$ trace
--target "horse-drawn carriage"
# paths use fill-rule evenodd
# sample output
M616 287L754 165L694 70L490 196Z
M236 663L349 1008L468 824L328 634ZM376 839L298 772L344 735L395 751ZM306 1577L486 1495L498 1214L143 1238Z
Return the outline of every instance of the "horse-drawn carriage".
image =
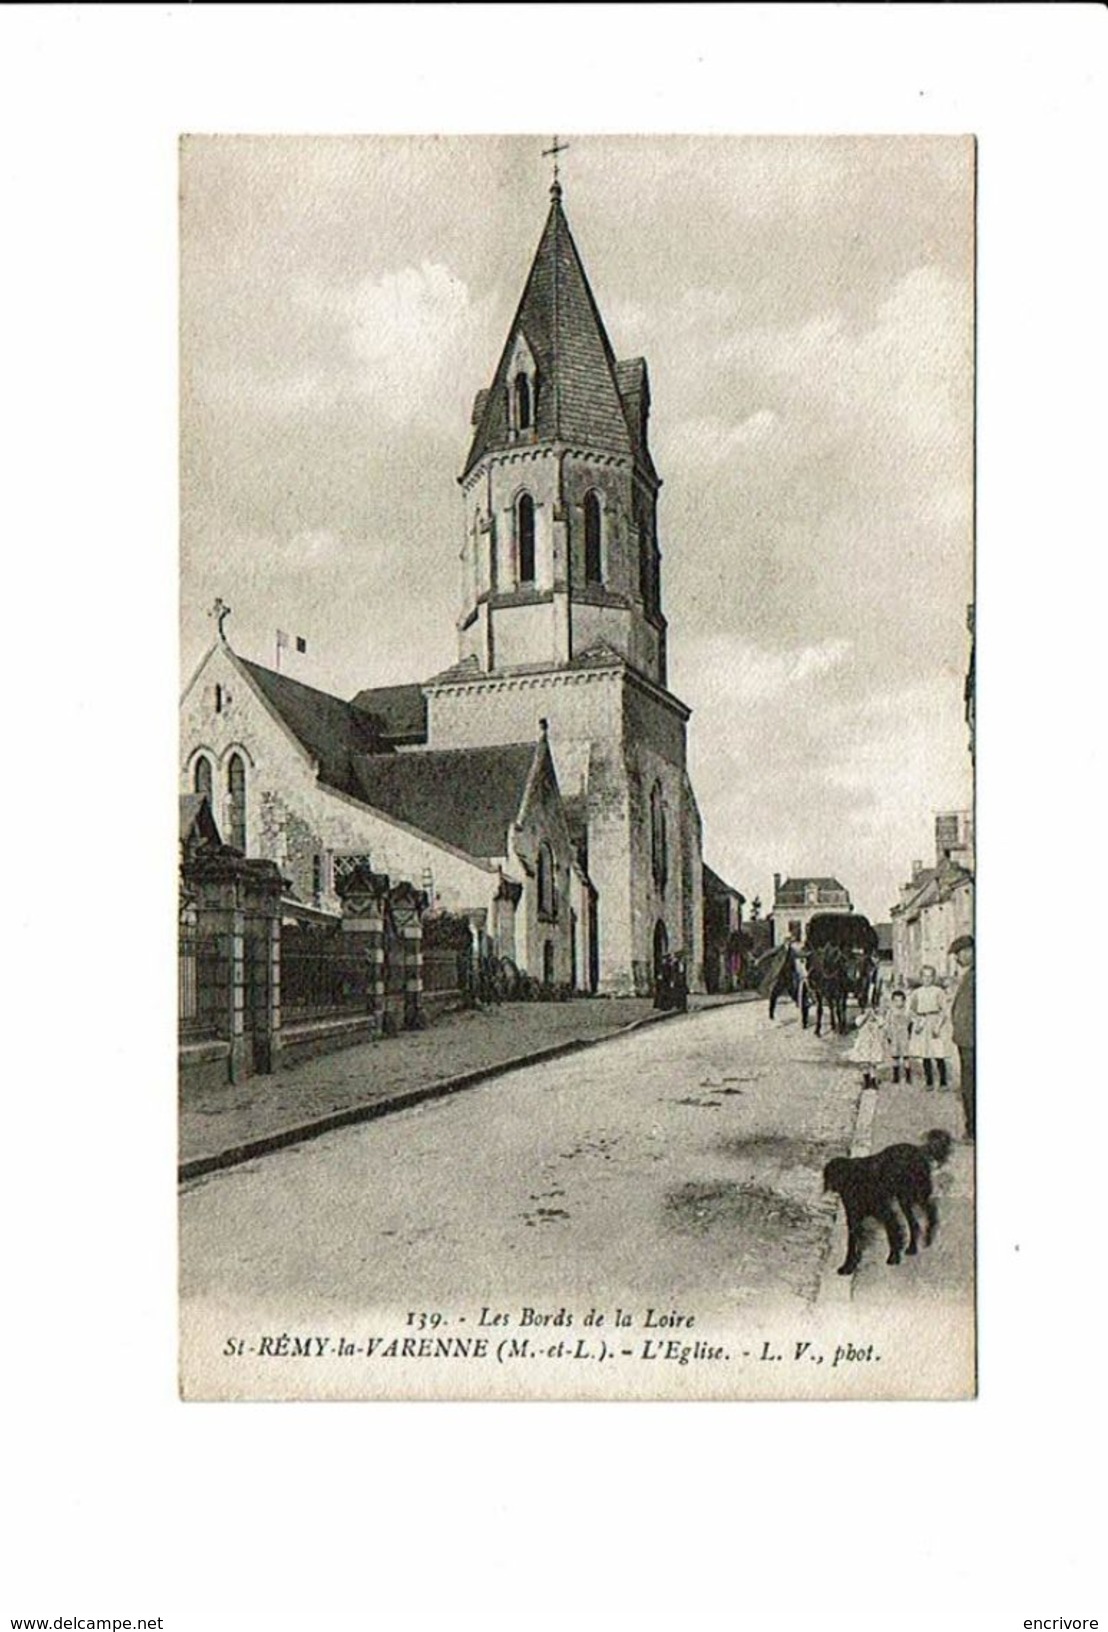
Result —
M824 1006L828 1009L833 1029L842 1035L847 1029L847 1004L852 996L862 1010L870 1007L876 999L877 975L877 934L868 918L856 913L818 913L809 921L803 954L800 1002L803 1026L807 1026L811 1006L816 1006L816 1035L821 1035Z

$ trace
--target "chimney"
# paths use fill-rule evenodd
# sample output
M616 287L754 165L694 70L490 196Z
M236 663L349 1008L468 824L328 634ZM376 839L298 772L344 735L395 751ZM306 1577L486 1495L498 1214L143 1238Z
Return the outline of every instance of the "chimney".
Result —
M780 893L782 878L780 873L775 872L773 876L774 880L774 892L775 900Z
M918 878L924 869L924 864L922 860L914 860L912 863L912 877L913 881Z

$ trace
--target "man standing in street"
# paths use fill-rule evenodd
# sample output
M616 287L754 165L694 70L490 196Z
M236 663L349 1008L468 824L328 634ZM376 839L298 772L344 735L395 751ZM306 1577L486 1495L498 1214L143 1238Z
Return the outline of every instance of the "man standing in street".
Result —
M960 1070L960 1088L964 1113L966 1137L973 1142L975 1138L975 981L974 959L975 943L971 935L957 937L949 948L950 954L956 957L961 969L961 977L953 999L951 1010L951 1030L952 1040L958 1050Z

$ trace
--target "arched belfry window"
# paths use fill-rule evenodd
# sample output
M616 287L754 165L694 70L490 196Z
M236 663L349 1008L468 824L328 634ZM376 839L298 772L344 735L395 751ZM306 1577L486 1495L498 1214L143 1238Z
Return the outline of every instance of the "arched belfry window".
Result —
M534 419L534 405L532 385L528 375L522 371L516 375L513 388L514 412L515 427L519 430L525 430L533 427Z
M651 795L650 809L652 869L653 878L658 889L664 891L668 874L668 842L666 810L663 793L660 782L655 782Z
M193 774L193 784L195 793L207 797L211 801L213 782L211 761L204 755L200 755L195 762Z
M516 509L516 534L518 579L521 584L534 584L536 575L535 527L535 505L531 495L523 492L518 499Z
M236 752L231 756L227 766L227 841L233 848L246 852L246 780L245 765L241 755Z
M600 498L594 490L586 494L583 507L584 525L585 580L589 585L602 583L602 512Z

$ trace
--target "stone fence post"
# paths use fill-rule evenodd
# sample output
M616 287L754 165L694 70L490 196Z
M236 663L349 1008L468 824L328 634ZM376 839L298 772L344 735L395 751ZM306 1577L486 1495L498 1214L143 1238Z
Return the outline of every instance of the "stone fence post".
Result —
M245 1029L245 914L242 901L240 871L234 857L218 854L201 857L182 867L182 884L189 897L197 938L216 947L217 959L206 994L210 1035L229 1044L228 1078L235 1083L249 1073Z
M380 1029L385 1005L385 935L384 912L389 890L389 876L372 872L367 863L357 862L346 870L335 883L342 907L342 931L344 940L353 954L363 985L364 1007Z
M403 963L404 1029L420 1029L425 1023L422 1006L423 981L422 974L422 916L428 904L428 896L409 883L403 881L391 891L389 901L394 923L401 939Z

